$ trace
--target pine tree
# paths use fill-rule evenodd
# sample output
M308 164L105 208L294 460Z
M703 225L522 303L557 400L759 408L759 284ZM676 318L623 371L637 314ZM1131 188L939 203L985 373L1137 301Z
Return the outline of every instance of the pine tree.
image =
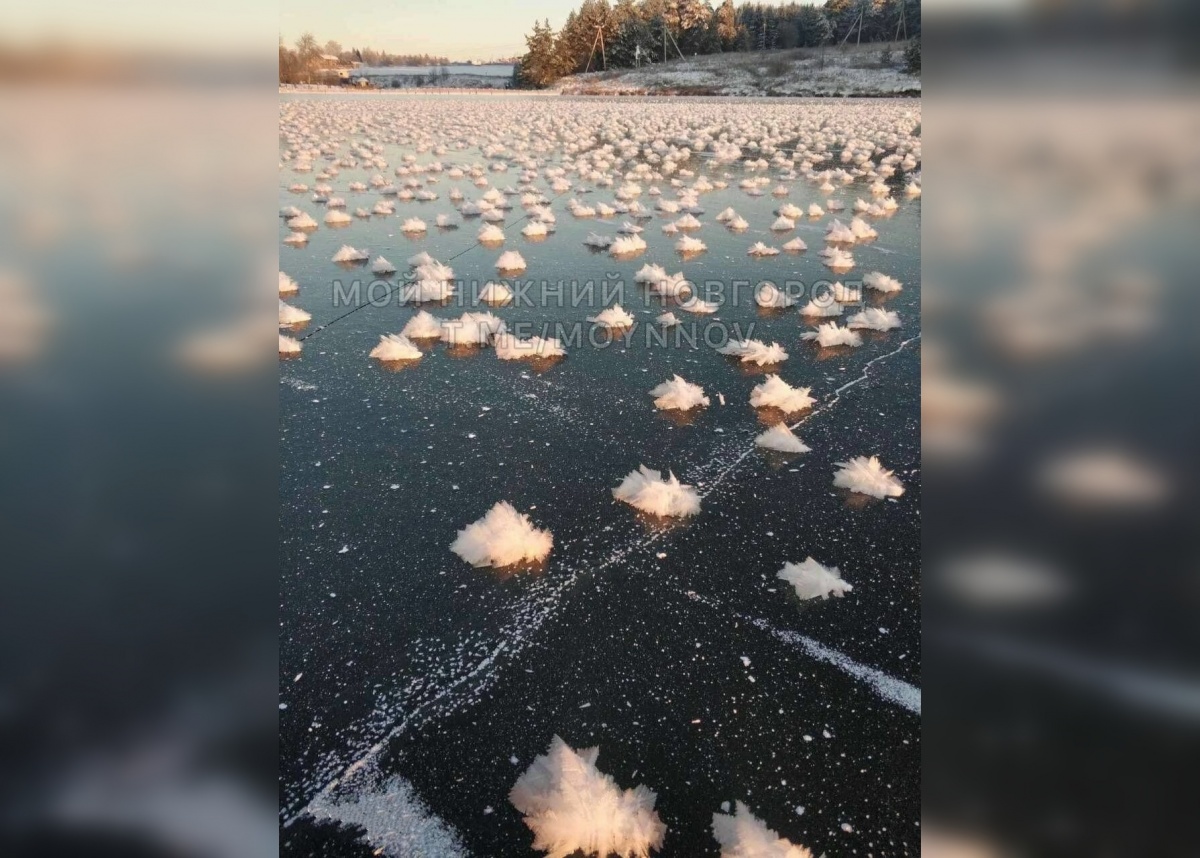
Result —
M637 19L640 20L640 14L636 0L619 0L614 6L612 12L612 23L614 28L614 32L627 22ZM614 34L614 41L616 37Z
M833 29L827 17L821 10L814 6L808 6L801 9L796 20L798 44L805 47L814 47L831 41L833 37Z
M661 38L656 42L655 33L650 24L635 16L622 24L617 31L608 50L609 67L624 68L631 68L637 65L639 55L638 50L640 45L640 59L643 65L657 59L661 48Z
M520 80L522 85L537 87L545 87L562 77L566 70L566 64L560 51L560 39L556 38L554 33L547 20L540 24L535 23L533 31L526 39L527 51L520 61Z

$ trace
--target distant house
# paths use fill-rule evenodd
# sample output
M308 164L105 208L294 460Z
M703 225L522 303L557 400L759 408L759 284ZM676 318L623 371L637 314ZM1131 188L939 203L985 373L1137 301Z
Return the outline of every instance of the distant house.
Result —
M361 66L362 62L345 62L335 55L329 54L319 54L316 63L318 70L318 77L328 83L338 83L345 84L352 82L352 71Z

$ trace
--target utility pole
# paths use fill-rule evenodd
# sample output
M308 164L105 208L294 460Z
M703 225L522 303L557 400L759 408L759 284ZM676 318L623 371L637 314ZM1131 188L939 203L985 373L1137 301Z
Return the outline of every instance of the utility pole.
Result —
M602 25L597 25L597 35L592 47L585 73L589 71L598 44L601 51L604 71L607 69L606 56L603 35L603 30Z
M677 54L681 60L685 59L674 37L669 33L669 29L664 18L663 21L663 62L667 62L667 41L669 39Z
M847 42L850 34L854 32L857 27L858 34L858 38L856 41L856 45L861 45L861 32L864 8L860 3L859 10L860 8L859 15L848 31L840 44L842 47Z

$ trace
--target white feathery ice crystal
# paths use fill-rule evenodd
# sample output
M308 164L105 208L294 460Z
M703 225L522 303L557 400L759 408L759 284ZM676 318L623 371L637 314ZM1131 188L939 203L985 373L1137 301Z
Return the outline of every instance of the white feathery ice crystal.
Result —
M714 837L721 847L720 858L813 858L810 850L779 836L751 813L747 805L737 800L734 814L713 813L712 829Z
M781 215L774 221L770 227L772 231L789 231L795 228L795 221L792 219Z
M791 252L799 252L807 250L807 245L800 237L795 237L782 246L783 250Z
M302 346L301 342L291 337L279 333L279 354L287 356L297 355L301 352Z
M624 256L631 255L642 252L647 248L647 244L641 235L623 235L615 239L609 247L609 251L612 256Z
M748 340L731 340L724 346L716 350L721 354L736 357L742 362L755 364L761 366L777 363L788 360L788 355L785 349L775 342L768 345L759 340L752 339Z
M634 317L618 304L614 304L613 306L605 309L593 317L588 317L586 321L611 329L627 328L634 326Z
M634 275L635 282L647 284L652 284L662 282L668 278L667 271L660 265L651 263L647 263L640 268Z
M764 448L786 453L799 453L808 452L812 449L802 442L785 423L779 423L754 438L756 445Z
M765 280L755 291L755 300L758 306L765 308L785 308L793 305L796 301L787 295L773 283Z
M435 280L448 281L454 279L454 272L452 268L432 258L431 260L416 266L413 271L412 277L417 280Z
M658 385L649 391L650 395L656 397L654 404L660 410L681 410L686 411L696 407L709 405L710 400L704 393L703 388L699 385L687 381L677 374L673 378Z
M427 227L424 221L416 217L412 217L405 220L400 230L407 234L426 233Z
M443 321L441 325L441 340L453 346L487 346L493 337L505 331L505 323L491 312L464 312L460 318Z
M612 245L614 241L613 237L601 235L597 233L591 232L584 240L585 246L600 249L606 249Z
M494 224L489 223L480 228L477 234L477 240L483 244L499 244L505 242L505 236L503 230Z
M902 289L902 285L899 280L874 270L863 277L863 282L866 287L883 293L888 293L897 292Z
M287 226L293 230L315 230L318 226L316 220L311 217L308 213L302 213L287 220Z
M516 251L507 251L501 255L497 261L495 266L498 270L503 271L519 272L525 270L526 266L526 262L522 255Z
M288 304L280 300L278 303L278 322L279 326L291 326L303 324L311 320L311 314L303 310Z
M526 561L540 561L549 555L553 545L552 533L534 526L528 515L521 513L506 501L499 501L483 517L459 531L450 547L453 552L472 565L478 567L488 566L503 567Z
M278 271L278 295L291 295L296 294L299 290L299 285L294 279L282 271Z
M528 339L523 340L510 333L501 332L496 335L494 343L497 357L502 360L535 359L565 356L566 351L561 342L556 338L543 338L539 336L533 336Z
M576 751L555 735L546 754L538 756L517 781L508 797L534 835L533 849L547 853L547 858L565 858L577 852L599 858L615 855L625 858L649 858L651 851L661 848L667 829L654 809L656 794L644 785L622 790L611 777L597 769L598 747Z
M681 271L674 274L668 274L663 278L654 282L649 288L652 293L660 296L680 298L691 294L693 290L692 285Z
M441 302L450 299L455 293L454 285L442 279L420 279L405 285L401 291L402 302L407 303Z
M656 322L665 328L675 326L680 324L680 320L670 310L661 314L656 318Z
M442 321L427 311L422 310L412 317L406 324L402 330L402 334L411 339L440 339L442 331Z
M794 388L777 375L767 375L764 381L753 388L749 400L753 408L776 408L788 414L801 411L813 406L816 401L811 395L811 388Z
M665 480L660 472L642 465L626 476L620 485L612 490L615 498L649 514L665 517L688 517L700 511L700 498L692 486L681 484L677 478L670 472Z
M324 222L329 225L336 225L351 223L354 218L339 208L334 208L327 211L324 217Z
M843 314L843 309L837 301L827 297L813 298L800 311L801 315L812 317L835 317Z
M831 290L831 296L834 301L841 303L857 303L861 301L862 293L860 288L846 286L839 281L835 281L832 285Z
M757 256L773 256L780 253L779 249L767 245L760 241L750 247L748 251L748 255Z
M357 249L349 245L343 245L335 254L332 258L332 262L342 263L366 261L369 257L369 253L365 250Z
M410 267L414 268L438 262L437 260L426 251L422 251L408 258L407 263Z
M853 255L848 251L835 247L827 246L821 253L824 264L831 269L835 271L846 271L854 267L855 261Z
M705 301L697 296L693 296L679 304L679 309L693 314L706 315L715 313L720 307L719 303L711 301Z
M371 269L374 274L385 275L395 273L396 269L386 258L381 255L376 258L372 264Z
M816 330L802 334L801 338L807 340L814 340L823 348L830 348L840 346L846 346L857 347L862 345L862 338L858 333L847 328L840 326L835 322L828 322L818 326Z
M860 217L856 217L851 220L849 227L858 240L876 238L878 234L876 230Z
M539 221L531 221L521 230L522 234L530 238L547 236L549 232L549 228L546 223Z
M809 556L804 562L799 564L787 562L776 577L792 585L797 596L804 601L817 598L826 599L831 595L839 598L854 588L840 577L840 570L836 567L826 567Z
M854 243L857 237L853 231L839 220L835 219L826 231L826 242L845 243Z
M836 467L833 483L835 487L846 488L853 492L878 498L897 497L904 493L904 487L891 471L884 469L877 456L857 456L846 462L835 463Z
M403 334L385 334L380 337L380 343L370 352L369 357L386 362L419 360L423 356L420 350Z
M890 311L872 307L867 307L862 311L849 317L846 324L853 329L858 329L862 328L880 331L885 331L900 327L901 323L898 313L894 311Z
M675 244L675 249L681 253L698 253L707 250L706 244L701 240L684 234Z
M479 295L479 301L486 303L496 305L506 304L513 299L513 292L507 285L500 283L492 282L488 282L481 291Z

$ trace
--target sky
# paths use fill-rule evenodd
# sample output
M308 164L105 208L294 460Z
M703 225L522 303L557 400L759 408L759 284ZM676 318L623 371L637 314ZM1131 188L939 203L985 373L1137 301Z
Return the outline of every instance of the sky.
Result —
M332 39L345 47L372 47L394 53L425 53L457 60L483 60L519 55L525 52L524 36L531 30L534 22L548 18L552 27L558 29L565 23L568 13L579 5L580 0L355 0L350 4L333 3L328 0L283 0L280 13L280 35L289 46L304 32L311 31L322 45ZM710 0L710 5L717 5L721 0ZM735 0L739 6L747 0Z
M535 20L548 18L555 29L563 25L570 10L578 6L579 0L355 0L351 3L334 3L327 0L283 0L280 9L280 34L286 44L292 44L305 31L312 32L322 45L331 38L345 47L372 47L395 53L414 53L448 57L453 60L484 60L521 54L525 51L524 36L530 31Z

